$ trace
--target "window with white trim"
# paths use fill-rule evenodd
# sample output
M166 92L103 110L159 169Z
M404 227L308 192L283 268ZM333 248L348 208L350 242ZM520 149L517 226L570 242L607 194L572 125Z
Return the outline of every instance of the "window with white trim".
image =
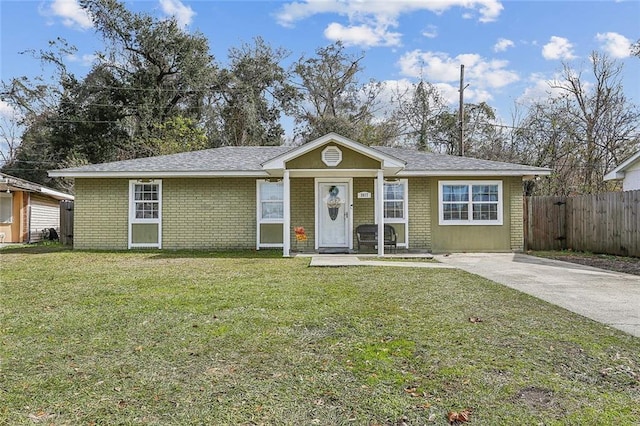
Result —
M9 224L13 222L13 194L9 193L4 193L0 193L0 223Z
M278 247L283 247L284 204L284 186L282 181L274 182L266 180L257 180L257 248Z
M282 221L284 217L284 190L283 183L281 182L258 181L258 202L261 222L274 221Z
M502 214L503 206L502 181L439 181L439 225L502 225L503 221Z
M139 180L131 180L129 190L129 247L152 247L161 248L162 220L162 180L141 179Z
M400 179L398 180L391 180L383 182L383 211L384 223L393 225L398 235L398 246L403 247L408 247L408 179ZM378 197L376 193L376 212L378 207Z
M383 192L384 196L383 204L384 208L384 217L387 222L391 219L406 219L406 189L407 183L406 179L401 181L393 182L384 182Z

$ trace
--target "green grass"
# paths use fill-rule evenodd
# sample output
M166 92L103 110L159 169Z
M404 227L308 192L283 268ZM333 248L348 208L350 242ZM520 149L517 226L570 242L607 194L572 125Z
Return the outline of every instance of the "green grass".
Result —
M77 252L54 246L0 250L0 424L102 425L227 424L314 424L395 425L402 421L411 425L446 424L446 412L472 408L472 424L634 425L640 417L640 340L478 277L458 270L380 267L308 268L309 258L281 259L278 252ZM468 317L480 317L483 322L471 323Z

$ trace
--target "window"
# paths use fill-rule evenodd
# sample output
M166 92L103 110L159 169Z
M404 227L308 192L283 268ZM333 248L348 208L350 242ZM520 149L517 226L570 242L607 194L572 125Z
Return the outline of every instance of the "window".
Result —
M159 184L156 183L152 184L143 183L145 184L134 184L134 191L135 219L159 219Z
M397 179L383 182L383 211L384 223L392 225L398 235L398 247L408 247L409 230L408 223L408 179ZM376 193L376 216L377 218L378 200L378 196Z
M502 181L441 181L439 185L440 217L440 225L502 225Z
M129 248L142 247L150 247L161 248L162 222L162 184L161 180L142 179L138 180L131 180L129 190Z
M282 221L284 217L283 183L279 182L259 181L259 208L261 221L269 221L271 220Z
M0 193L0 223L8 224L13 222L13 216L12 218L13 210L13 202L12 204L13 197L11 193Z
M272 182L265 180L257 180L257 249L271 247L283 247L284 202L284 189L283 182Z
M384 198L383 202L384 206L384 216L385 220L392 219L404 219L406 215L405 212L405 204L406 206L405 198L406 180L395 182L384 182Z

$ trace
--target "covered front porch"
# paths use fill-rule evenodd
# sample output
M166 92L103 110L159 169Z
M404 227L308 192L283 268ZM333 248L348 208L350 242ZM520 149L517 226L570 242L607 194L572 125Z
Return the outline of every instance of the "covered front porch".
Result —
M281 179L264 180L258 183L257 248L282 248L284 257L299 253L373 253L383 257L387 253L404 252L409 248L407 200L407 180L384 178L382 171L376 171L374 176L345 176L319 177L295 176L295 173L286 172ZM377 243L371 243L370 236L367 245L363 240L359 245L357 229L361 224L377 229ZM385 226L392 226L395 233L393 248L385 238Z
M351 253L357 248L356 227L366 224L377 226L377 244L372 244L380 257L385 255L385 224L392 225L399 236L397 245L408 249L407 196L407 180L398 178L397 173L404 169L405 162L337 135L331 134L285 153L263 164L263 169L272 177L258 181L257 236L257 248L270 247L282 247L284 257L289 257L294 252L306 251Z

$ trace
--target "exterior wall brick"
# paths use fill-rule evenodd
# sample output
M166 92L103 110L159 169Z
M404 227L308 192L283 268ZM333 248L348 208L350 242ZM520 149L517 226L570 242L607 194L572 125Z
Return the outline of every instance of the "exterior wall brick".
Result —
M191 179L163 179L162 212L163 216L162 245L164 249L250 249L256 247L256 180L252 178L228 178L202 179L195 178Z
M522 180L519 178L512 178L508 181L510 188L510 228L511 250L517 252L522 252L524 249L524 240L523 197L523 187Z
M409 219L408 223L409 229L409 248L414 249L418 249L432 251L432 231L431 227L433 214L437 214L437 209L431 209L430 181L429 178L423 177L418 178L412 178L408 179L408 189L409 193L408 200Z
M128 241L128 184L128 179L84 179L76 178L75 183L76 194L74 209L74 248L81 249L99 249L118 250L127 249Z
M166 249L253 249L256 245L256 178L203 178L181 179L163 179L162 209L162 247ZM128 223L129 179L87 179L77 178L76 183L76 193L74 229L74 247L80 249L127 249ZM409 199L409 249L435 250L433 240L435 222L437 226L437 178L417 177L408 179ZM312 250L315 246L315 191L313 178L291 178L291 246L293 250ZM512 251L523 251L523 211L521 178L504 178L505 216L504 231L509 232L507 243ZM375 178L353 178L353 205L354 245L356 240L355 229L359 224L375 222L374 208ZM296 243L293 226L305 226L308 242L300 248ZM356 193L364 191L373 193L371 199L358 199ZM439 241L438 250L444 249ZM500 230L493 228L492 232Z
M353 234L354 248L357 248L357 237L355 232L357 227L362 224L373 224L375 221L375 178L353 178L353 228ZM357 196L358 192L367 192L371 193L371 198L358 199Z
M314 178L292 178L290 181L290 210L291 226L290 235L291 247L293 250L308 251L313 250L315 246L315 199ZM293 228L297 226L304 226L307 237L307 242L298 245Z

